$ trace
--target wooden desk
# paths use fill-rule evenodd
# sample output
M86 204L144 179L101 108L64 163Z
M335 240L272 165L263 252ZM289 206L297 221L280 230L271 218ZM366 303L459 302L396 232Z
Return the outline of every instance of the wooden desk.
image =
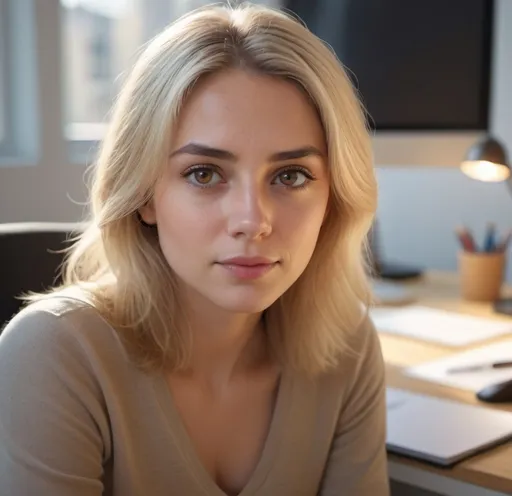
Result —
M430 465L394 455L389 455L389 464L390 476L394 480L443 495L464 496L483 496L512 495L512 441L462 462L450 469L437 468ZM402 373L402 368L449 355L454 353L453 349L382 333L380 337L387 370L387 386L402 388L416 392L421 392L441 397L455 399L472 404L480 403L472 392L464 391L408 377ZM416 303L426 306L451 310L500 319L512 319L493 312L490 304L464 302L460 299L457 274L430 272L417 281L405 284L416 295ZM512 411L512 404L491 406L495 408ZM512 289L506 288L505 293L512 294Z

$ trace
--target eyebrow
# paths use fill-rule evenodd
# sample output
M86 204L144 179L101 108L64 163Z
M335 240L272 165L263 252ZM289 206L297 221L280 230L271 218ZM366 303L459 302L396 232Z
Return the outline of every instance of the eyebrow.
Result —
M237 159L236 155L229 151L211 147L202 144L191 142L175 151L170 155L170 159L175 156L184 154L200 156L205 156L222 160L233 161ZM270 161L275 162L297 159L313 156L324 158L324 154L317 147L311 146L305 146L297 149L278 152L275 153L270 156Z

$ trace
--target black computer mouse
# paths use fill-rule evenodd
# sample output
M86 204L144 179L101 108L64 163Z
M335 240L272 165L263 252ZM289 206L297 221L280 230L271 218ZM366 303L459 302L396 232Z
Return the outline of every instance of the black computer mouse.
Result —
M476 396L480 400L485 402L494 403L499 403L512 402L512 379L503 382L490 385L478 391Z

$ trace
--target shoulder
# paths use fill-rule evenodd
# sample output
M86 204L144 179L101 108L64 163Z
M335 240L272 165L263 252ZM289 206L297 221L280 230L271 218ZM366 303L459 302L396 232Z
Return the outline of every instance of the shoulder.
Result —
M69 362L71 358L82 361L103 361L108 360L117 354L123 354L123 348L116 332L100 315L84 294L77 288L72 288L45 296L25 307L8 322L0 335L0 364L10 362L12 358L27 364L27 360L40 365L48 359L56 366L64 361Z
M10 483L22 477L28 481L23 484L43 484L42 479L47 475L46 483L51 480L56 486L72 473L94 480L101 471L101 461L107 459L111 452L111 437L108 404L110 391L108 387L116 371L116 364L121 356L108 325L102 321L95 309L82 300L61 294L45 296L21 310L7 325L0 336L0 445L1 470L9 468Z
M339 358L336 366L318 378L318 387L328 396L336 397L340 406L349 402L353 398L363 393L368 394L381 394L385 387L385 368L379 336L370 317L365 314L360 323L348 337L346 348Z
M352 332L348 335L345 348L338 358L337 366L331 370L331 375L338 376L342 376L346 379L349 377L355 378L362 373L368 372L368 367L373 368L383 366L383 360L380 341L377 331L368 313L361 317L359 325L354 328Z
M354 367L353 372L356 376L362 373L367 373L369 368L373 369L378 368L382 368L384 364L383 360L380 340L376 329L368 313L363 316L360 324L349 338L348 345L345 355L340 358L340 365L343 369L344 362L353 364Z

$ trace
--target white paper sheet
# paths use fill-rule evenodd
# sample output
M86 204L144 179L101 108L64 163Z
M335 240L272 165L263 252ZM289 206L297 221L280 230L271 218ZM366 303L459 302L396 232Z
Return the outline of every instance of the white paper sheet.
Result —
M461 347L471 345L485 340L512 333L512 319L497 320L425 307L418 305L412 305L407 307L393 308L375 308L371 310L371 316L379 332L384 332L441 344L446 346Z
M465 352L455 354L445 358L411 367L405 370L405 374L422 379L457 388L473 391L477 391L490 385L512 379L512 368L482 370L471 372L449 373L448 371L454 367L467 366L500 361L507 361L512 360L512 340L507 340L502 342L496 343Z

